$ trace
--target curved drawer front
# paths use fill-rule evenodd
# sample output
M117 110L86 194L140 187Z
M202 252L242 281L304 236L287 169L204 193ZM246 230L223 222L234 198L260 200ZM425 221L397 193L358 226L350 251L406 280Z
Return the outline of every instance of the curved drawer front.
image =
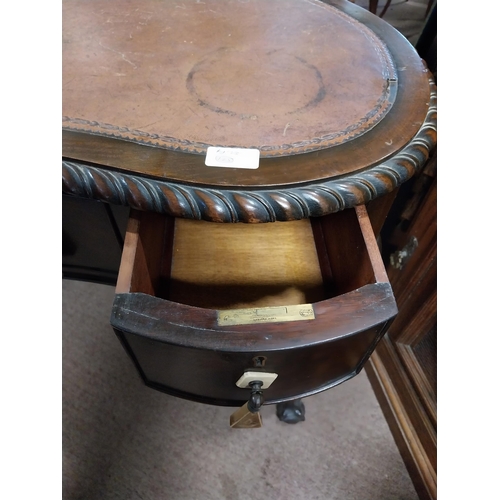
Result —
M361 206L319 219L262 225L218 224L173 219L156 214L134 212L129 222L111 320L112 325L147 385L172 394L201 402L224 405L241 405L248 397L248 391L237 387L236 382L247 370L278 373L278 378L265 392L266 403L274 403L309 395L334 386L358 373L397 312L396 304L381 261L365 207Z

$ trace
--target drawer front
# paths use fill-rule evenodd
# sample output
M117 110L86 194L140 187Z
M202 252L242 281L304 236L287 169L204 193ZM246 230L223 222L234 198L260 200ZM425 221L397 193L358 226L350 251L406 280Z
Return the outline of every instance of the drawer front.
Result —
M391 287L387 280L366 211L363 207L344 214L336 214L317 221L301 221L261 225L254 227L180 221L156 214L134 214L129 224L111 319L111 323L145 383L151 387L178 396L210 404L238 406L248 400L248 390L239 388L236 383L245 371L263 371L279 374L276 380L264 393L265 403L274 403L303 397L332 387L358 374L397 311ZM291 311L297 304L304 315L287 317L265 315L249 322L239 319L267 309Z
M335 386L359 373L365 361L386 329L387 323L383 323L355 334L312 345L269 351L263 343L262 348L257 350L233 351L188 347L160 341L156 338L140 335L115 329L146 385L169 394L205 403L229 406L241 406L248 398L248 390L237 387L236 382L246 370L271 372L278 374L276 381L264 391L265 403L270 404L307 396ZM255 368L256 363L260 365L263 358L264 368Z

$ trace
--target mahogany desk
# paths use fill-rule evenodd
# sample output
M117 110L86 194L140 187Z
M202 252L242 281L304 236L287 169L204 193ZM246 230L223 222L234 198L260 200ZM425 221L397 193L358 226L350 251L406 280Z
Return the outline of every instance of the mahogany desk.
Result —
M250 390L236 383L247 371L279 375L263 393L267 404L289 402L336 385L359 373L398 311L376 240L399 187L423 168L436 143L435 91L429 73L410 43L386 22L345 0L245 1L63 0L63 277L117 285L111 323L145 383L156 389L204 403L238 406L248 401ZM258 168L208 167L204 160L209 147L256 149L261 153Z

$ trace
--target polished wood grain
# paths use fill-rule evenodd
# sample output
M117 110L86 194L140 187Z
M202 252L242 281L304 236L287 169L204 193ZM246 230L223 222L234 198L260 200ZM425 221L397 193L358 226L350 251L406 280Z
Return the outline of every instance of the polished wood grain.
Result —
M261 225L237 224L213 224L208 222L177 219L172 254L171 282L168 296L170 300L200 307L225 309L300 304L319 301L326 297L309 220L302 220Z
M63 125L63 191L68 194L102 200L139 209L167 213L173 216L223 222L266 222L292 220L324 215L365 203L394 190L421 169L436 144L436 100L429 74L413 47L392 27L363 9L343 0L324 2L297 0L293 8L283 8L280 14L285 31L298 33L292 40L302 40L314 57L344 61L362 54L368 66L380 69L381 60L373 61L372 44L365 44L372 37L381 42L380 54L386 54L394 68L394 80L390 75L387 81L397 80L397 92L387 112L374 127L327 147L314 140L316 151L308 152L293 147L281 150L278 157L266 157L266 148L262 146L260 166L257 170L207 168L204 164L204 152L166 146L155 140L150 142L146 133L129 134L134 125L111 124L99 129ZM136 87L136 70L120 56L121 49L114 53L104 41L94 56L90 49L98 40L100 34L108 36L114 21L119 34L124 23L115 22L124 13L118 13L107 23L87 24L83 18L81 30L93 28L97 35L78 49L67 42L65 49L77 59L62 68L69 95L63 110L86 105L87 100L70 98L76 88L93 94L85 120L99 124L98 113L123 113L134 88L134 99L141 99L141 109L150 109L149 114L163 110L168 116L168 107L157 106L158 96L150 94L156 83L148 72ZM367 69L358 64L355 71L360 75L352 80L347 93L340 73L325 85L325 96L314 104L314 112L325 113L339 124L350 127L348 116L357 109L356 98L377 83L362 76ZM109 90L105 74L90 75L94 69L103 72L103 68L96 66L100 57L128 67L122 83ZM336 43L324 44L332 35L321 16L308 20L309 10L320 12L339 20L346 30L346 46ZM260 48L261 38L228 39L228 50L249 50L256 43ZM297 62L302 56L297 51L303 50L286 35L283 40L271 31L270 47L288 40L288 49ZM301 72L275 68L297 85L297 96L307 91ZM242 92L238 102L260 102L250 96L252 89L233 80L232 92ZM150 26L149 22L140 28L144 33L140 40L146 53L153 42L145 36ZM215 132L220 113L208 110L213 119L207 126ZM94 3L69 0L67 5L87 9ZM200 37L212 32L211 23L200 23ZM233 127L229 141L234 145L240 144L237 127ZM262 7L277 15L276 2L264 2ZM255 4L250 2L235 7L255 12ZM94 108L101 92L108 106ZM329 113L328 99L336 99L336 112ZM286 127L288 117L279 133L291 134L294 127ZM134 4L140 12L141 0L126 4L124 12ZM138 109L125 115L123 119L134 120ZM303 35L316 28L317 37ZM77 80L83 75L88 81L85 86ZM72 21L68 20L68 35L71 39ZM110 99L121 99L118 106L111 105ZM282 112L276 99L276 117ZM191 24L193 18L180 17ZM144 56L145 68L151 62ZM182 55L184 49L177 44L177 48ZM307 16L297 15L305 10ZM293 103L293 96L286 96Z
M431 95L430 104L425 123L409 144L395 155L373 167L351 176L339 176L319 182L312 179L306 185L284 185L256 187L250 190L243 188L220 188L200 186L195 184L181 184L123 173L117 170L82 162L63 160L63 192L76 196L87 197L144 210L170 214L176 217L222 222L266 222L283 221L322 216L373 201L379 197L393 192L422 168L435 144L436 124L436 99L435 86L431 85L434 90ZM316 165L315 158L309 158L310 165ZM305 172L309 171L304 163Z
M154 294L161 288L161 275L170 271L170 264L169 253L165 254L165 249L170 249L174 222L172 218L153 213L142 219L132 212L127 229L127 237L124 243L121 264L122 269L134 269L134 273L126 272L120 272L116 285L116 292L125 291L140 291L145 293ZM139 237L139 225L142 225L142 237Z
M432 361L436 297L432 284L432 266L425 267L421 259L433 259L432 236L423 230L414 261L404 262L409 279L396 281L399 297L418 297L418 308L403 298L399 322L381 342L398 309L375 241L398 189L423 169L436 144L436 88L424 63L404 37L382 20L345 0L285 2L219 2L212 7L145 0L108 1L64 0L63 5L63 194L105 207L105 224L114 235L109 247L90 218L75 217L74 234L89 232L90 267L78 264L79 277L115 281L117 253L96 272L94 256L106 254L121 243L112 212L118 206L134 208L125 240L111 323L146 385L182 397L211 404L242 405L249 396L234 384L245 369L257 369L264 358L266 369L281 374L266 396L267 403L293 400L334 386L359 373L377 345L371 378L419 493L432 499L435 491L435 437L436 411ZM218 308L296 304L312 302L315 320L222 327L217 323ZM262 153L258 170L206 168L203 160L207 145L257 146ZM422 200L415 198L404 214L410 222ZM243 21L221 42L226 29L237 18ZM250 68L240 63L242 54L253 63ZM66 258L74 249L66 237ZM162 25L164 13L175 25ZM202 221L239 224L211 225Z
M62 268L63 278L68 279L88 281L115 286L117 280L129 211L126 207L113 205L90 199L62 195Z
M398 447L420 499L437 499L437 474L435 465L430 460L422 445L421 432L412 425L412 412L417 410L417 415L421 415L421 409L415 401L406 401L400 397L403 393L412 394L412 387L409 380L400 375L395 377L393 372L404 373L404 369L400 365L396 355L390 351L385 351L386 342L383 338L377 351L372 354L370 361L366 366L366 370L373 388ZM386 369L392 366L393 370L392 374ZM394 379L399 382L395 386ZM384 355L384 362L380 359Z
M375 351L366 367L371 382L420 498L428 500L437 498L437 266L437 201L436 156L435 155L421 174L406 186L404 199L395 201L394 207L400 222L383 238L390 251L388 259L388 274L398 303L399 313Z
M329 273L325 276L325 284L329 289L343 293L357 288L367 283L373 282L374 278L372 262L368 258L368 253L361 232L352 230L356 227L356 214L354 210L347 210L336 214L316 219L313 222L318 247L324 249L323 266Z
M353 376L361 369L397 311L390 284L381 268L380 255L376 255L376 241L364 206L350 211L351 234L371 250L353 252L351 274L364 270L349 290L345 283L332 281L325 287L324 276L335 276L334 268L340 264L332 259L323 262L316 254L335 254L339 245L334 238L321 241L316 238L308 220L260 225L239 224L221 225L192 221L177 221L173 224L168 216L135 212L129 224L111 322L146 383L151 386L178 396L214 404L242 405L247 395L234 385L245 369L254 368L257 356L265 359L265 369L279 373L279 378L265 394L268 403L295 399L332 387ZM299 304L306 301L312 302L315 320L265 323L254 325L221 326L217 320L219 309ZM332 219L338 218L338 237L342 241L345 211L331 216L328 232L334 232L337 228ZM156 257L149 263L148 251ZM342 242L349 248L350 239ZM190 368L182 372L181 365Z

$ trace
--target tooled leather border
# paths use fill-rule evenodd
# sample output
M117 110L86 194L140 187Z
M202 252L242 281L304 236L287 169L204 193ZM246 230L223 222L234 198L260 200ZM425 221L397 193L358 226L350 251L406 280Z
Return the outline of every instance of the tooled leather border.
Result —
M319 182L311 185L276 189L261 189L244 190L205 188L146 178L114 171L105 170L73 161L63 161L63 193L131 207L136 209L164 213L177 217L218 222L244 222L251 223L295 220L325 215L363 204L392 191L409 179L422 168L436 144L437 132L437 98L435 84L431 81L431 96L429 108L424 122L416 135L402 150L380 164L361 173Z
M370 42L380 61L385 85L374 107L356 122L339 131L292 143L251 145L245 147L259 149L261 158L267 158L307 153L320 150L342 144L358 137L375 127L387 114L391 109L398 90L398 83L397 74L393 60L385 42L363 23L338 9L333 9L333 13L338 16L361 32ZM221 144L212 144L153 133L129 127L69 116L62 116L63 130L84 132L105 137L116 138L140 144L169 149L186 153L205 154L207 147ZM317 7L331 9L331 5L320 2ZM237 144L224 144L225 147L242 147ZM200 98L199 102L204 105Z
M246 147L259 149L261 158L269 158L286 155L300 154L319 150L341 144L358 137L374 127L390 111L396 90L393 84L396 80L387 80L387 86L373 109L357 122L337 132L301 141L276 145L251 145ZM131 128L77 118L63 116L63 130L89 133L105 137L116 138L139 144L169 149L180 152L200 154L205 154L207 147L215 145L213 144L188 140L183 140L168 136L156 134L151 134L147 132ZM225 147L240 147L235 144L230 144Z

